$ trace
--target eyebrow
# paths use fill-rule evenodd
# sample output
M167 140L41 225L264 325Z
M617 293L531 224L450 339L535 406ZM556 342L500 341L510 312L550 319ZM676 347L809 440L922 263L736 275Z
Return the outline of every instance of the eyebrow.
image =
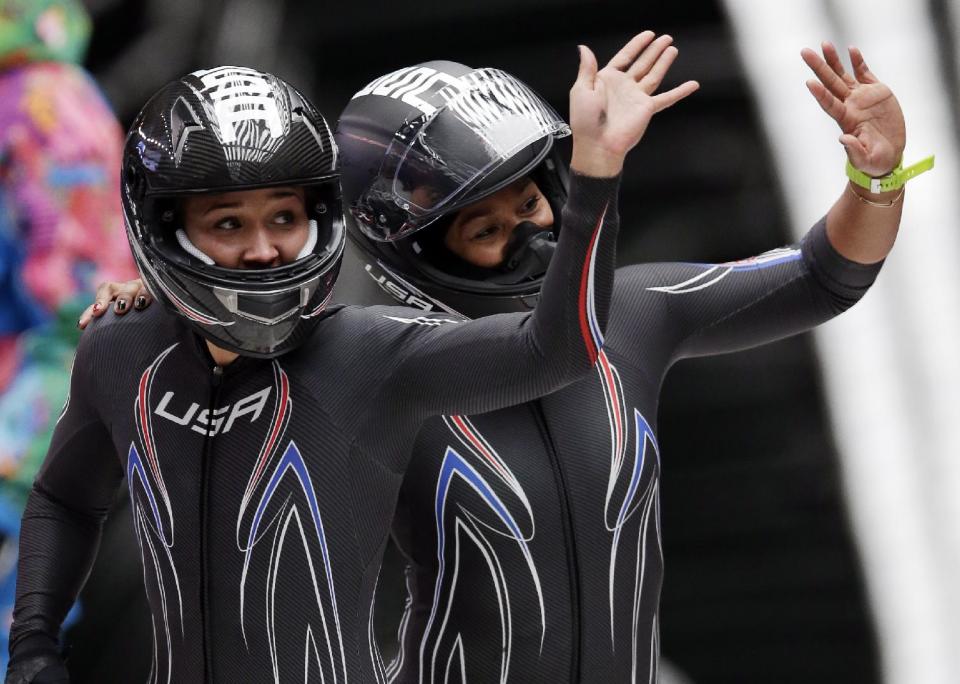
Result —
M484 208L474 208L465 210L463 214L459 218L459 222L461 226L468 224L471 221L475 219L486 215L490 212Z
M465 209L463 213L459 218L459 222L461 226L479 217L484 216L490 212L481 208L474 207L473 209ZM529 176L525 176L507 186L516 189L519 193L525 190L534 182Z
M204 216L214 211L224 209L229 209L239 207L242 202L235 200L233 201L226 201L218 202L204 210L203 214ZM270 194L269 199L282 199L288 197L296 196L298 194L291 190L278 190Z

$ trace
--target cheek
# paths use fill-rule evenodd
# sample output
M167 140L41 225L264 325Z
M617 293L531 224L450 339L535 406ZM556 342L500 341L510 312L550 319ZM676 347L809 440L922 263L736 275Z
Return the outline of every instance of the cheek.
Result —
M539 204L537 212L532 216L530 220L540 226L544 227L548 227L553 225L555 218L550 204L544 199L542 199Z
M280 253L281 261L287 263L294 261L307 242L309 231L307 224L305 223L301 226L281 233L277 240L277 248Z
M185 231L190 241L202 252L212 259L220 266L228 268L235 268L239 266L241 249L236 245L237 241L233 235L217 235L212 230L198 229L192 229L188 227Z
M493 268L497 267L503 262L504 256L504 250L508 242L508 237L500 233L495 240L483 244L475 248L475 258L472 260L475 265L488 268Z
M450 250L462 259L476 266L490 268L497 267L503 260L503 250L507 241L507 237L500 234L494 239L479 242L468 240L464 241L448 236L445 243Z

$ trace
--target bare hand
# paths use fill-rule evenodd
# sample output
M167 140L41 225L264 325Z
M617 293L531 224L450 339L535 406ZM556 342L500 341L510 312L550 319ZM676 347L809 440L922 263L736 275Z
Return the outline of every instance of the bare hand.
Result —
M152 298L143 285L141 280L137 279L123 283L113 282L105 282L100 284L95 295L95 302L85 309L78 322L78 328L85 329L94 318L101 317L107 310L111 301L115 301L113 308L117 315L124 315L131 307L140 311L150 305Z
M839 141L845 148L852 165L872 177L880 177L888 174L900 163L905 146L905 126L903 114L898 102L889 87L879 81L867 66L859 49L850 46L849 53L854 75L846 72L832 43L824 42L822 46L823 58L808 47L801 51L802 58L820 80L807 80L807 86L823 110L838 123L842 132Z
M588 47L580 46L580 67L577 79L570 91L570 121L573 137L573 157L571 166L574 171L590 176L609 177L619 173L626 155L642 138L653 115L695 92L700 87L696 81L688 81L664 93L654 94L679 53L668 34L657 38L652 31L645 31L632 38L598 73L596 57Z

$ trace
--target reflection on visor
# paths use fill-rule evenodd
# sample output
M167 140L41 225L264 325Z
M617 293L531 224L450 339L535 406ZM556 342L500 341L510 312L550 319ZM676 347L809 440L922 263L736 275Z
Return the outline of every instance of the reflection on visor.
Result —
M380 239L395 239L424 225L524 148L544 139L569 135L569 128L556 112L521 82L504 72L494 69L480 69L460 78L459 86L449 85L435 93L437 111L407 122L395 136L386 153L377 181L359 202L368 206L377 201L396 206L408 216L404 227L394 235L385 225Z

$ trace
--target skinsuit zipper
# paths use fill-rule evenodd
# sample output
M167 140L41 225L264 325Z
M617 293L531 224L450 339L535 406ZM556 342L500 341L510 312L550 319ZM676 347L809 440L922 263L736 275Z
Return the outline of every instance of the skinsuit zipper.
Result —
M213 672L211 646L212 641L209 632L207 593L208 582L207 553L208 524L207 515L208 482L210 466L210 455L213 437L211 433L214 424L213 420L208 420L207 433L201 458L200 535L201 608L201 615L204 661L204 682L213 682ZM212 389L208 409L208 418L212 418L219 397L224 371L220 365L215 365L212 370L211 385Z
M567 483L564 471L548 429L545 415L540 401L530 402L531 409L541 433L555 477L561 510L561 519L565 546L568 550L567 557L568 571L570 579L570 593L572 640L570 682L579 682L579 660L582 647L581 642L579 568L578 556L568 495Z

